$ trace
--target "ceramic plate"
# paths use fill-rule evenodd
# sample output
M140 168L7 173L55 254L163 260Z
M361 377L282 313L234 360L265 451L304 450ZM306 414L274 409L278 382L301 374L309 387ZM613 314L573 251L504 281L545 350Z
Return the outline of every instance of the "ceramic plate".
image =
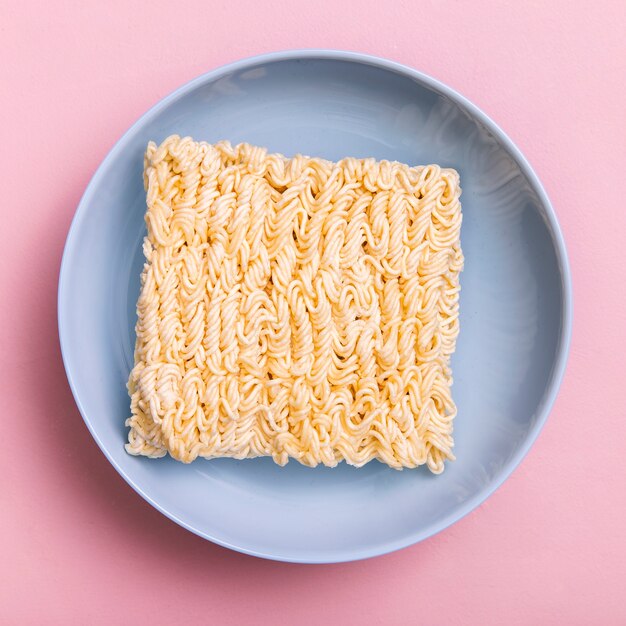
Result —
M249 554L296 562L339 562L373 556L401 548L435 534L478 506L507 478L535 441L552 405L564 370L571 324L570 280L565 248L553 210L535 174L517 148L487 116L448 87L408 67L364 55L330 51L301 51L270 54L235 63L194 79L152 108L120 139L94 175L80 203L68 235L59 284L59 332L68 379L83 418L104 454L130 485L161 512L201 537ZM458 414L454 429L456 461L436 477L423 468L397 472L375 461L359 469L342 464L336 468L306 468L292 461L282 469L269 460L199 460L187 466L167 458L156 460L129 456L124 449L129 402L125 384L133 361L135 309L142 263L145 200L142 177L143 153L149 139L159 142L173 132L212 142L222 139L257 144L290 156L298 152L335 160L348 155L457 168L461 175L463 213L462 242L466 263L461 279L461 331L452 364Z

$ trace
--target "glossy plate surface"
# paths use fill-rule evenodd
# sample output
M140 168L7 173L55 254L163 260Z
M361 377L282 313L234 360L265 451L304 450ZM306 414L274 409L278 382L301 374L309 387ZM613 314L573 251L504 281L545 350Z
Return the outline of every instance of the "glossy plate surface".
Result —
M378 555L414 543L442 530L481 503L512 471L531 446L547 416L563 374L571 326L571 291L567 258L558 224L539 181L515 146L483 113L450 89L407 67L359 54L328 51L300 51L259 56L211 72L178 89L143 116L114 147L92 179L80 203L67 240L59 286L59 330L68 379L85 422L108 459L136 491L169 517L200 536L237 550L274 559L304 562L336 562ZM438 477L423 468L398 472L374 462L360 469L345 466L310 469L293 462L281 469L268 459L199 461L187 466L168 459L152 460L128 456L124 450L129 401L125 385L133 360L135 309L141 268L145 202L142 178L143 153L148 140L160 141L173 132L200 140L248 141L291 156L298 152L335 160L345 156L384 158L414 164L437 163L460 171L464 219L461 238L467 264L461 278L461 331L453 361L454 395L459 411L455 424L456 460Z

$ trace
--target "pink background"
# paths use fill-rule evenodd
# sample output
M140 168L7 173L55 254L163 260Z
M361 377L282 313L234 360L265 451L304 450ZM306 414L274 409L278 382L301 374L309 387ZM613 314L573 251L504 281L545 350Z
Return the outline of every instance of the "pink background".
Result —
M431 2L338 0L247 2L227 0L172 2L45 2L0 0L0 94L2 198L0 331L3 444L0 459L0 623L39 624L163 623L180 619L219 623L497 624L626 624L626 211L624 195L626 164L626 5L623 1ZM574 279L575 319L571 358L559 399L536 446L510 480L478 510L434 538L394 554L362 562L327 566L299 566L257 560L213 545L176 526L138 497L110 467L84 426L67 385L59 353L56 325L56 286L63 243L78 200L98 164L125 129L164 95L202 72L238 58L272 50L300 47L333 47L368 52L409 64L447 83L471 99L504 128L530 160L551 196L568 244Z

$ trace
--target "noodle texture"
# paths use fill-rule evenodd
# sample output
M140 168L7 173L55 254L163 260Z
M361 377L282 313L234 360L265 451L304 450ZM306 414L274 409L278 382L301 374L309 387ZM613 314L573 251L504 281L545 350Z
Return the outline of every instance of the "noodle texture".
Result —
M291 159L248 144L206 143L171 135L159 146L149 143L145 156L144 180L147 193L145 256L137 314L135 360L128 384L131 401L128 453L158 458L167 454L186 463L198 458L271 456L281 466L292 458L308 466L334 466L341 461L360 467L374 458L396 469L425 465L437 474L453 456L452 422L456 414L449 361L458 335L459 276L463 263L460 241L461 211L458 172L435 165L411 167L395 162L348 158L335 162L298 155Z

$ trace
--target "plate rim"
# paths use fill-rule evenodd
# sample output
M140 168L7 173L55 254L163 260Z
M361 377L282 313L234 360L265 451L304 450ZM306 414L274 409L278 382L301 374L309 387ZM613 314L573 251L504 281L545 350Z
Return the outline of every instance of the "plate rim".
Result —
M571 343L573 316L573 300L571 272L564 238L553 207L538 177L521 151L501 128L483 111L460 93L431 76L404 64L373 55L351 51L312 48L314 49L293 49L254 55L223 65L204 73L185 83L161 99L138 118L116 142L94 172L79 202L68 231L60 266L57 297L57 316L60 347L65 373L77 407L90 433L109 462L128 484L145 500L169 519L204 539L241 553L272 560L299 563L334 563L354 561L386 554L420 542L444 530L470 513L494 493L511 475L528 453L545 424L554 404L564 376ZM229 73L249 69L259 64L310 59L351 62L373 66L408 77L453 101L481 123L509 153L527 179L543 208L554 246L560 272L563 307L555 364L542 399L536 411L537 419L517 451L502 467L497 477L452 513L437 523L398 539L355 550L339 551L331 558L323 554L281 554L257 550L222 539L185 521L148 495L114 459L100 438L84 409L68 363L65 336L71 326L66 320L70 300L66 291L66 280L79 228L94 190L106 167L123 148L127 138L138 128L178 99L205 83L210 83Z

